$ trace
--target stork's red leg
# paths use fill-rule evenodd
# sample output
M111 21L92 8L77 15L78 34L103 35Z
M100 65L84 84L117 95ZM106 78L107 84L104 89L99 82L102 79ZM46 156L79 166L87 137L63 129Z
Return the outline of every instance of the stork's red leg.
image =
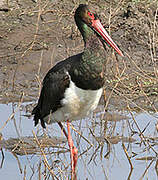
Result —
M71 179L73 180L77 180L76 172L76 168L78 157L78 151L76 147L75 147L71 136L70 127L70 123L68 119L67 121L67 125L68 135L66 132L62 124L61 123L61 122L58 123L61 128L63 131L68 140L68 144L70 149L71 165L71 171L72 169L71 175Z
M67 120L67 124L68 136L68 142L70 150L71 161L72 175L74 174L76 176L76 172L75 171L78 158L78 151L76 147L74 145L71 135L70 128L70 124L69 120ZM77 178L75 177L74 177L75 180Z

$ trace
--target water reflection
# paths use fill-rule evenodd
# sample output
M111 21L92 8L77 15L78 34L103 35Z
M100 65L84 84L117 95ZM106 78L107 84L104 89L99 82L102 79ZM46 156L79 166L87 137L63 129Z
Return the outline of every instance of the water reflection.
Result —
M93 116L77 122L73 122L73 127L72 136L79 150L78 173L78 179L106 179L110 180L121 179L147 179L148 176L151 179L157 179L157 173L156 168L158 163L156 158L158 143L157 132L154 125L157 123L157 114L151 115L147 113L140 113L140 114L123 112L123 114L119 112L109 112L103 113L103 107L99 105L99 107ZM66 179L70 173L70 161L69 153L67 149L67 143L63 142L60 147L48 147L44 150L43 146L37 153L36 147L34 148L37 154L33 153L29 155L19 156L16 154L15 147L11 150L3 150L4 154L4 162L2 167L0 170L1 178L11 179L14 175L15 179L20 179L24 178L29 179ZM32 118L28 118L32 106L31 103L26 103L19 106L16 104L0 105L1 124L0 127L5 141L11 138L21 139L23 137L31 137L40 136L45 133L53 137L59 137L64 138L63 134L56 124L50 125L44 133L41 127L34 128L33 125ZM31 142L23 138L22 143L26 147ZM36 141L36 145L38 148L38 144ZM0 156L2 160L2 153Z

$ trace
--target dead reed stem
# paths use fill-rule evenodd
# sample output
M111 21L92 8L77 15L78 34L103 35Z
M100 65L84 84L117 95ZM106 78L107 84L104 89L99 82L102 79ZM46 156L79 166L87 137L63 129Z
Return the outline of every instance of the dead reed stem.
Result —
M54 177L58 180L60 179L55 175L55 174L52 169L49 165L48 161L45 154L43 149L40 144L40 142L39 142L37 137L34 131L33 130L33 134L37 143L37 144L39 147L41 151L42 155L44 159L44 163L46 167L47 167L49 171L52 176L53 179Z

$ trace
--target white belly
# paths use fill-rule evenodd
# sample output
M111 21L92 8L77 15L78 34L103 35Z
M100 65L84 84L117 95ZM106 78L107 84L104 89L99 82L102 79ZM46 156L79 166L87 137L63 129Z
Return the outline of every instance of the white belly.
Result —
M84 90L79 88L75 86L75 85L71 80L69 88L65 91L64 98L61 103L63 107L61 108L44 119L48 124L55 122L65 121L69 120L71 121L78 120L86 116L97 107L99 101L102 94L103 89L101 88L98 90Z

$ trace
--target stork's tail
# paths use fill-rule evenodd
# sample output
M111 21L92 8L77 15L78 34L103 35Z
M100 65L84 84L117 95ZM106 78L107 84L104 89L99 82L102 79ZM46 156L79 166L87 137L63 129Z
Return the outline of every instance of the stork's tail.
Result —
M32 114L33 116L34 114L34 120L35 126L39 123L39 119L41 122L41 126L44 128L46 128L45 123L43 119L44 118L41 118L39 106L38 108L38 105L33 109Z

